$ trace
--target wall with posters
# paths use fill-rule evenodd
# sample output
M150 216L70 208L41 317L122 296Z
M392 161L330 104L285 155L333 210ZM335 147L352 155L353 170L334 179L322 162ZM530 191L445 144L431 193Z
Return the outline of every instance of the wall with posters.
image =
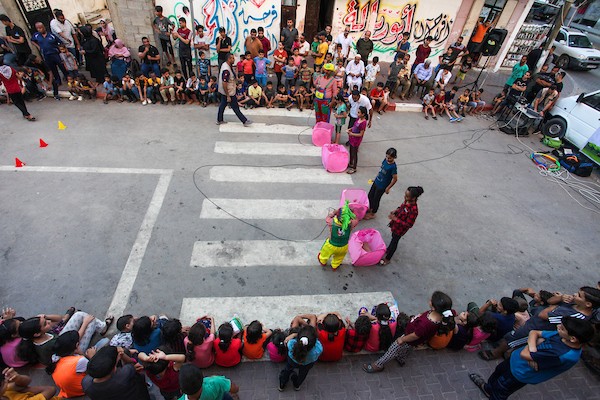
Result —
M403 32L410 32L411 52L428 36L433 37L431 58L443 53L453 24L462 0L417 0L413 1L383 0L337 0L335 4L334 16L332 27L334 37L348 25L355 43L368 30L372 32L371 39L374 43L374 52L372 56L378 56L383 61L392 61L394 56L397 42L401 39ZM437 62L437 56L432 61Z
M238 54L244 51L244 41L252 28L257 28L262 26L265 30L265 35L270 39L272 47L271 52L275 50L280 37L280 0L193 0L194 20L194 26L199 24L205 27L205 33L209 36L213 47L220 27L225 27L228 35L233 41L233 53ZM177 25L179 17L184 17L188 22L188 27L191 27L190 1L186 0L157 0L155 4L163 6L163 14L169 18ZM216 52L211 51L212 59L216 61Z

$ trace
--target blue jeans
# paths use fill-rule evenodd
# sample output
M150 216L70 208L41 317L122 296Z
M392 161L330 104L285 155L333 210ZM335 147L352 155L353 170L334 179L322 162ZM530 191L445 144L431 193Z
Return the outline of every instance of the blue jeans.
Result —
M518 381L512 374L510 367L510 359L508 359L499 364L488 380L484 387L485 391L490 395L490 399L495 400L504 400L527 384Z
M158 78L159 77L161 76L159 64L152 64L142 63L141 66L141 70L145 77L149 77L149 75L150 71L156 72L155 73Z
M247 119L240 110L237 102L236 95L230 97L231 101L230 102L231 107L236 115L242 123L246 123ZM220 105L219 106L217 119L218 123L223 121L223 117L224 111L227 105L227 96L221 95Z
M58 97L58 87L62 82L58 70L60 69L66 79L68 74L58 54L46 56L44 58L44 62L49 70L53 73L53 80L52 84L53 88L53 95Z

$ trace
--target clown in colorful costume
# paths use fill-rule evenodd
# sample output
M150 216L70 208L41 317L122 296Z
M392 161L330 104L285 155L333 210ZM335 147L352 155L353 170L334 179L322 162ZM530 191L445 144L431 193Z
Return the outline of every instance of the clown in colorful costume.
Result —
M324 75L317 78L314 82L315 88L316 88L314 102L316 122L329 122L330 116L330 109L332 100L337 96L338 88L334 75L335 71L333 64L328 63L323 66Z
M351 230L359 223L355 215L350 209L347 200L346 204L334 214L330 213L326 219L327 224L331 227L330 239L329 237L323 245L318 256L319 263L323 266L326 266L329 259L333 257L331 264L333 269L337 269L343 261L348 249L348 243Z

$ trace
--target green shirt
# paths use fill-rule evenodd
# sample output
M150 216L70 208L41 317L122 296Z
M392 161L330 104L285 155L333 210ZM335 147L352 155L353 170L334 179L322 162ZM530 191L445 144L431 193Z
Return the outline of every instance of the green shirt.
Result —
M336 224L335 221L332 221L332 225L330 239L329 241L331 245L338 247L345 247L348 243L351 229L351 225L344 231L341 225Z
M202 390L200 400L222 400L225 393L230 391L231 387L231 381L223 376L211 376L209 377L205 377L202 384ZM181 400L186 400L188 399L187 395L184 395L178 399Z
M339 104L336 110L336 114L342 114L347 112L347 108L345 103L340 103L342 104ZM344 125L346 121L346 118L336 118L336 125Z
M529 70L528 64L524 64L522 67L520 64L515 64L517 65L513 66L512 73L506 83L507 85L512 86L514 82L518 79L523 77L525 73Z

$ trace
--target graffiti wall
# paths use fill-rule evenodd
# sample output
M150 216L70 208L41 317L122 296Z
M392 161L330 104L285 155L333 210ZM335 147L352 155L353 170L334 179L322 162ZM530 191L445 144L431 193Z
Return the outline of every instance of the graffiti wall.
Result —
M227 34L233 41L233 53L238 54L244 51L244 40L249 35L252 28L264 27L266 36L270 39L272 48L270 54L276 49L280 36L280 6L281 0L193 0L194 26L199 24L205 27L205 32L211 40L211 58L216 61L215 42L220 27L225 27ZM191 27L192 18L190 10L190 2L186 0L157 0L155 4L163 6L164 14L168 17L178 26L178 21L180 17L186 18L188 27Z
M416 0L412 1L392 0L336 0L334 18L332 23L334 36L348 26L355 43L368 30L372 31L371 38L374 43L374 53L383 61L392 61L396 50L396 45L401 38L403 32L410 32L411 52L429 36L433 37L431 58L443 52L450 34L452 24L460 6L462 0ZM432 61L437 61L437 56Z

